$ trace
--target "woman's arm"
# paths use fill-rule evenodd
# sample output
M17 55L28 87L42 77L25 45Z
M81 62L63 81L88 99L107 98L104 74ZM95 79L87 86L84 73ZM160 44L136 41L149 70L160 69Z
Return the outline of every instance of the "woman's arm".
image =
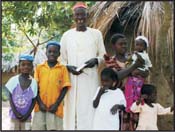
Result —
M132 71L131 75L132 73L132 76L137 76L135 77L140 76L144 78L148 77L149 73L149 71L148 70L144 71L138 69L134 69L136 70Z
M36 99L37 103L38 101L39 108L42 112L46 112L47 111L47 107L42 101L39 94L39 87L38 89L38 93Z
M128 76L132 71L139 67L144 67L142 66L146 63L145 62L142 58L141 56L136 53L137 57L137 59L135 63L129 67L125 69L121 70L115 73L119 74L118 75L118 79L121 80Z

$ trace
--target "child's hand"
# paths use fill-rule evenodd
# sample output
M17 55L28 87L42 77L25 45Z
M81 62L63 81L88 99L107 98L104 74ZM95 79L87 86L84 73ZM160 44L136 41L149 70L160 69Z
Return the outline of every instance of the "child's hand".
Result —
M25 122L27 119L24 117L18 120L22 121L20 122Z
M16 113L18 114L16 115L18 119L24 118L23 117L20 113Z
M148 97L148 95L144 94L142 95L141 96L141 100L149 98Z
M56 112L58 107L57 104L54 104L49 107L49 112L54 113Z
M140 67L142 68L145 64L145 60L137 53L135 53L137 57L136 61L134 65L137 67L135 68Z
M113 106L110 111L111 111L112 115L116 114L118 109L119 109L119 104L118 106L117 104Z
M174 111L174 106L171 106L171 112Z
M40 105L39 103L39 107L40 111L45 112L47 111L47 106L45 104L41 103Z
M145 94L141 95L141 96L136 102L137 105L139 105L143 100L148 98L148 95Z
M134 71L133 70L131 74L133 75L131 76L136 76L140 75L140 70L136 69Z

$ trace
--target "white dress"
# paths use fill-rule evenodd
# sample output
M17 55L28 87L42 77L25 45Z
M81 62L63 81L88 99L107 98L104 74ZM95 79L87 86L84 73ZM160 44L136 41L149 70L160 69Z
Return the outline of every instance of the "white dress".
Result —
M109 91L105 93L101 96L100 101L98 106L95 110L95 114L94 118L93 127L94 130L119 130L119 112L117 111L118 112L114 115L111 114L111 109L114 105L119 104L123 104L126 108L126 101L123 92L118 88L115 90L106 90ZM100 89L100 87L99 87L94 97L94 99L95 99Z
M77 130L91 130L92 128L92 123L94 115L94 110L92 107L92 99L95 93L97 88L99 85L98 70L98 66L96 66L92 68L88 68L84 69L84 73L83 73L77 76L72 74L70 74L70 78L72 86L72 87L68 92L65 97L64 102L64 113L63 124L64 130L75 130L77 126ZM71 29L64 33L61 39L61 56L60 58L62 63L68 65L73 65L79 67L84 63L90 59L93 58L97 58L98 60L99 65L104 61L102 56L106 53L101 32L99 30L90 28L88 27L86 31L84 32L76 31L76 29ZM74 123L76 122L75 117L77 117L77 125Z
M131 107L131 111L135 113L139 113L139 122L137 127L136 130L158 130L157 123L157 115L173 114L173 112L170 112L171 107L166 108L162 107L159 103L153 103L153 107L148 106L145 102L144 105L138 104L140 105L136 105L136 102L134 102Z
M145 63L145 64L143 68L138 68L138 69L143 71L148 70L150 70L148 69L152 67L152 64L149 57L147 52L145 51L141 52L136 52L144 59ZM134 64L137 59L137 58L136 54L133 54L132 56L132 60L133 60L132 64Z

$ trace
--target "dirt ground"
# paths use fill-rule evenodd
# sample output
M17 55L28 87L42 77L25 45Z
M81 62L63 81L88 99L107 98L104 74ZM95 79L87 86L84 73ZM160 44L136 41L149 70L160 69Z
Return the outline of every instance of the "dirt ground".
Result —
M10 130L10 121L9 112L9 108L10 106L8 101L2 101L2 130ZM32 114L33 116L33 113Z
M7 100L6 102L2 101L2 130L10 130L10 124L9 111L9 103Z
M7 100L6 102L2 101L2 130L10 130L10 125L9 110L9 103ZM158 125L160 130L173 130L173 124L172 126L173 122L173 118L172 116L168 116L168 119L170 120L166 121L167 123L166 125L167 127L161 125L161 124L165 124L164 118L167 119L167 115L164 116L158 118ZM32 115L33 117L33 112Z

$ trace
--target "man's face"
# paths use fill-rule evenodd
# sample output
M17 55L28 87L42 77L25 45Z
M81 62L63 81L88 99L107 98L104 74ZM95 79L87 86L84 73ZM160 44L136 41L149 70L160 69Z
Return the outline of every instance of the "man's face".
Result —
M77 26L79 27L86 26L87 14L87 12L85 8L76 8L74 11L74 19L76 23Z

